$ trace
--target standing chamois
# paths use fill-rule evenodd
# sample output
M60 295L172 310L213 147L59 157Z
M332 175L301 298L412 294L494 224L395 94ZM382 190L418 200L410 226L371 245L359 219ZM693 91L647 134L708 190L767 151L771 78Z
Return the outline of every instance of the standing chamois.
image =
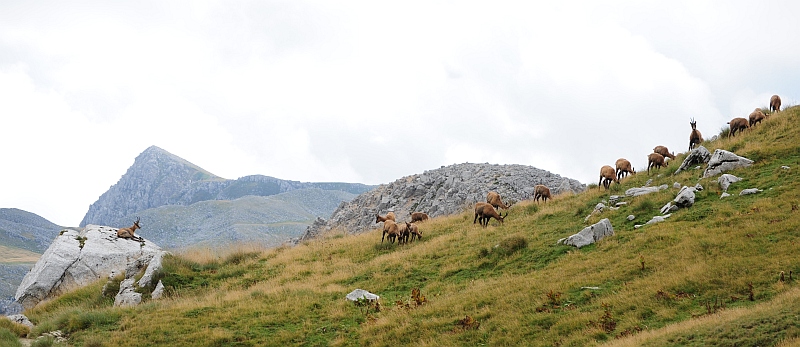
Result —
M703 139L700 131L696 129L696 122L692 117L690 120L690 124L692 128L692 131L690 135L689 151L690 151L696 146L694 145L698 145L703 142Z
M117 230L117 236L120 238L128 238L136 241L143 242L144 240L143 238L139 237L134 234L135 230L141 229L140 224L139 226L140 219L138 216L132 227L125 228L121 228Z

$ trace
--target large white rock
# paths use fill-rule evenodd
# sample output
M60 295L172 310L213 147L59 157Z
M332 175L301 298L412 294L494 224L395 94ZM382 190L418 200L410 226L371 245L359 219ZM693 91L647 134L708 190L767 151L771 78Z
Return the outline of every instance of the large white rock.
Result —
M147 240L140 242L116 237L116 228L93 225L89 225L80 231L65 230L56 238L31 270L23 279L14 298L26 309L32 308L42 301L52 298L72 289L87 285L100 279L107 279L109 275L122 273L138 264L147 264L155 255L163 252L160 247Z
M695 201L695 195L696 187L691 187L683 186L679 192L674 200L673 200L678 207L685 208L691 207Z
M691 151L686 157L674 174L678 174L682 171L687 170L690 166L709 162L712 156L710 152L703 146L699 146Z
M665 184L660 186L654 187L638 187L630 188L626 190L625 195L629 197L633 197L648 194L657 192L661 190L668 189L668 186Z
M357 301L361 299L364 299L370 301L378 300L380 298L378 295L374 294L362 289L357 289L346 295L346 300L351 301Z
M585 228L578 233L558 240L557 244L571 245L579 248L596 242L608 236L614 236L614 231L609 219L605 218L597 223Z
M716 149L708 163L708 165L703 175L704 178L711 177L733 169L748 167L754 163L752 160L739 156L734 153L720 149Z
M729 174L723 174L718 178L718 182L724 193L725 192L726 192L730 185L733 183L741 181L742 179L736 176Z

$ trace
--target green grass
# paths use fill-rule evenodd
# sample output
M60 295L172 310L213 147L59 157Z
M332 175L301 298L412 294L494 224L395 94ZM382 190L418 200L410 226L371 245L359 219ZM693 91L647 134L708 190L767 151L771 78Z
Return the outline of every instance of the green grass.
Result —
M167 345L208 346L301 346L480 345L587 346L604 344L633 346L712 345L775 345L797 343L799 336L800 291L798 287L800 239L800 108L791 108L734 138L724 138L702 144L712 151L717 148L736 148L737 154L756 160L753 167L732 172L743 179L730 187L731 197L721 199L716 177L702 180L694 169L672 176L677 166L631 176L609 190L595 188L580 194L558 196L544 204L518 202L503 225L493 221L487 229L474 224L469 212L430 220L422 225L424 239L407 245L380 244L380 230L345 237L340 233L295 246L264 250L239 246L219 255L200 251L164 257L161 277L168 297L158 301L149 300L135 308L112 308L113 299L101 295L102 283L71 292L25 313L38 325L32 335L59 328L70 333L70 345L156 346ZM597 203L613 195L623 195L626 188L642 186L650 177L659 184L704 185L692 207L675 212L667 221L634 229L648 220L678 192L673 189L625 200L629 204L583 221ZM602 218L610 218L616 235L579 249L555 243ZM358 287L382 296L378 305L355 305L344 300L345 295ZM754 187L765 190L760 194L738 197L739 190Z

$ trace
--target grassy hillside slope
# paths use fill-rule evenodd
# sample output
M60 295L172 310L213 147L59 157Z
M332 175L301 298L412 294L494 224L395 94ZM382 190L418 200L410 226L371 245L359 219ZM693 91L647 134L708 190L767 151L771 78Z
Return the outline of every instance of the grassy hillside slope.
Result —
M38 325L33 335L59 328L69 333L72 345L141 346L174 345L211 346L304 345L308 346L471 345L591 346L605 344L623 346L796 345L800 336L800 291L797 279L800 274L800 210L800 108L794 107L737 137L703 144L710 150L725 148L756 161L752 167L731 172L744 179L728 188L732 196L721 200L716 178L699 179L700 169L672 175L678 164L651 173L640 172L607 191L593 187L581 194L560 196L545 204L522 202L514 206L503 226L493 221L488 228L478 227L469 211L423 223L424 240L407 245L381 243L379 230L353 236L340 231L295 247L261 250L242 246L222 254L200 251L167 257L162 277L169 297L126 309L110 307L114 298L100 295L101 282L25 312ZM675 197L677 188L625 200L629 204L583 221L597 203L628 188L642 186L650 178L657 184L703 185L694 206L674 213L667 221L634 229L658 213L659 208ZM602 218L610 218L616 235L580 249L555 243ZM345 295L358 287L380 295L379 304L355 305L344 300ZM765 190L757 195L737 196L740 190L755 187Z

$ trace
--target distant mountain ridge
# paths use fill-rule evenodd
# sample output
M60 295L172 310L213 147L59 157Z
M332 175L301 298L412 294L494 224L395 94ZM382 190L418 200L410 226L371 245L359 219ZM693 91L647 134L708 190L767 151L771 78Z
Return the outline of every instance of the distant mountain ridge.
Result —
M393 211L397 217L397 221L410 221L410 212L425 212L431 217L460 213L466 209L470 209L476 202L485 201L487 193L492 190L498 192L506 203L531 199L535 185L543 184L549 187L553 195L568 192L580 192L586 189L585 185L574 179L567 178L532 166L510 164L510 165L464 163L446 166L418 174L401 178L389 184L384 184L349 201L341 204L328 220L316 220L299 240L311 239L328 230L339 229L356 234L377 227L375 215Z
M209 172L191 163L156 146L151 146L137 156L133 164L114 186L103 194L90 207L80 224L81 228L87 224L112 225L121 218L130 216L145 210L170 205L188 206L198 202L212 200L233 200L246 196L270 196L294 190L314 188L331 191L340 191L358 195L373 187L364 184L331 182L313 183L284 180L262 175L246 176L235 180L225 179Z
M52 241L63 227L57 225L36 214L15 208L0 208L0 244L7 246L23 249L41 254L46 250Z

